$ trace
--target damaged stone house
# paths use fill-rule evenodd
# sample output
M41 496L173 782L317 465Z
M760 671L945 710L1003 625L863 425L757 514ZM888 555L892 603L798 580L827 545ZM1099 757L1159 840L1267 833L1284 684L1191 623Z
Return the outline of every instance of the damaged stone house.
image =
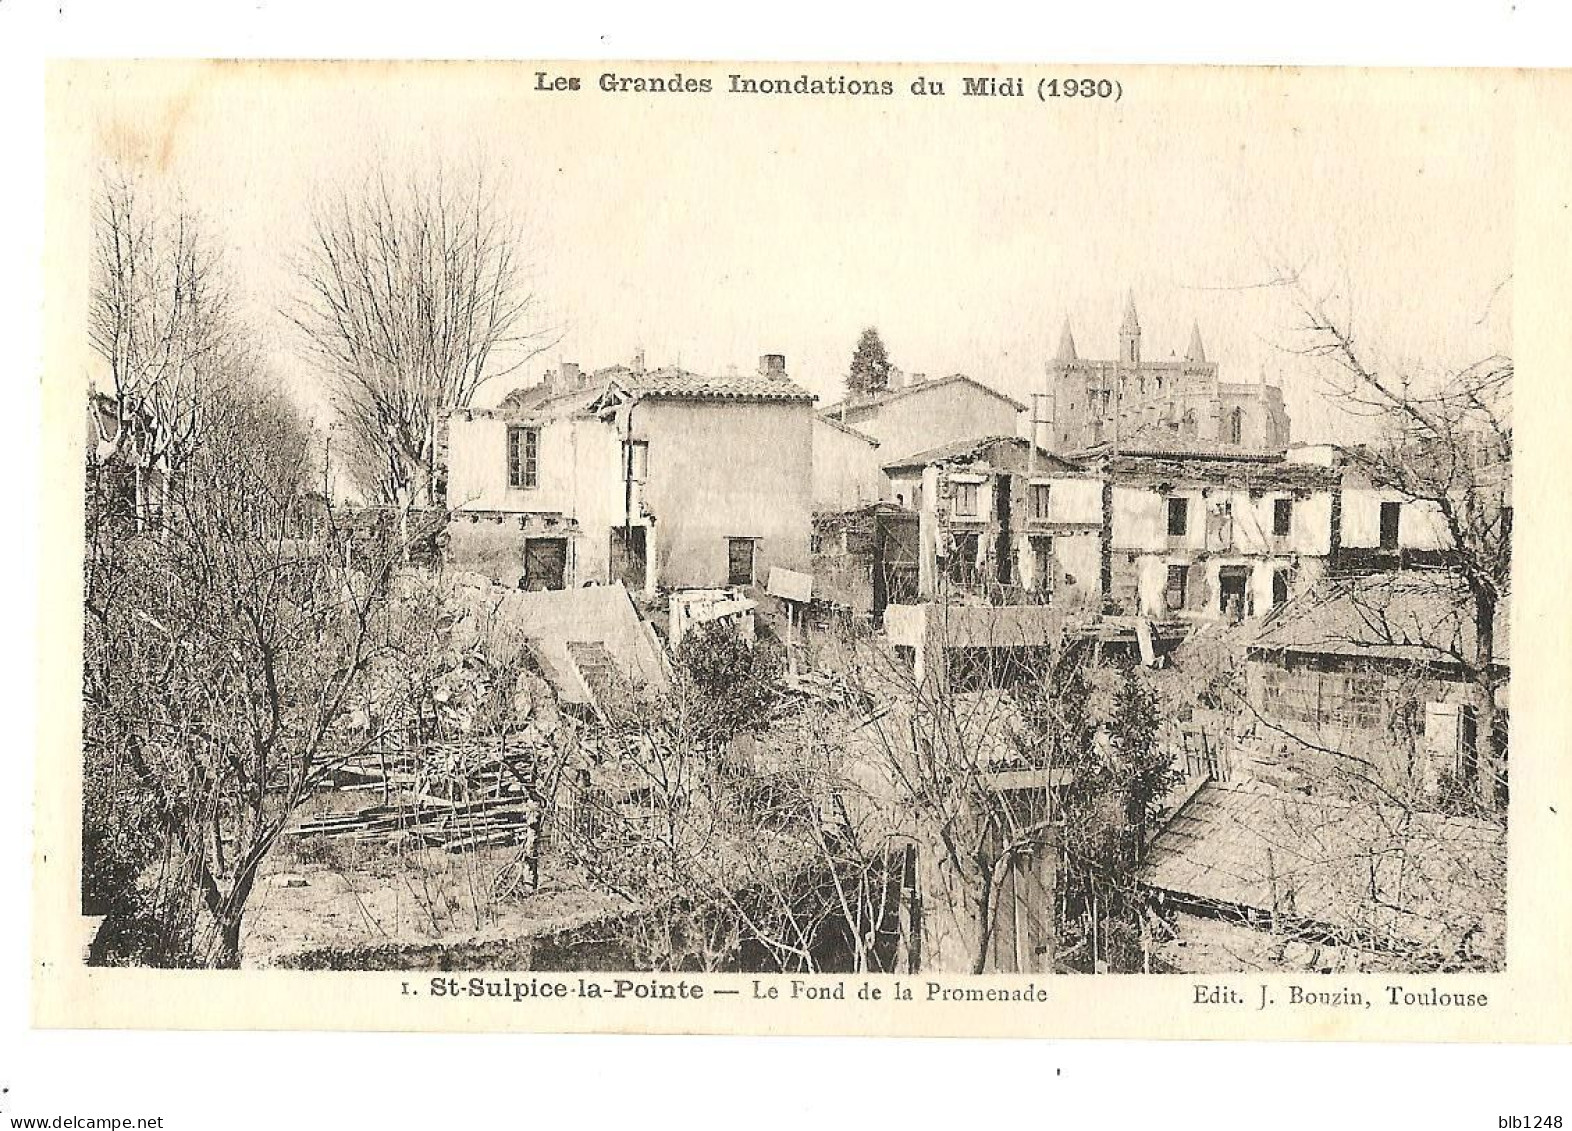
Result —
M920 684L932 679L952 692L1004 686L1038 671L1059 637L1063 610L1084 606L1096 578L1100 487L1081 468L1015 436L996 436L940 446L888 464L884 470L895 498L912 501L911 508L897 504L904 523L902 549L906 583L881 609L887 642ZM890 538L875 546L876 568L888 569Z
M1471 605L1459 577L1447 570L1421 569L1329 578L1267 620L1247 650L1246 675L1250 705L1259 719L1255 743L1292 773L1323 782L1338 774L1369 778L1394 794L1421 797L1435 790L1444 774L1499 805L1506 800L1506 768L1484 766L1485 747L1476 708L1480 689L1469 671L1475 647ZM1505 600L1497 609L1492 646L1494 664L1489 674L1495 711L1496 749L1505 750L1509 725L1510 607Z
M1121 442L1116 454L1109 443L1076 454L1076 458L1106 476L1103 583L1109 606L1127 615L1162 621L1233 622L1262 616L1311 587L1326 572L1331 546L1332 500L1339 476L1334 469L1284 460L1280 453L1175 439L1148 431Z
M1098 533L1101 525L1100 485L1078 465L1039 449L1033 452L1025 438L1001 435L949 443L884 465L893 498L917 512L919 550L918 599L940 596L989 598L994 603L1046 603L1055 593L1062 604L1096 585Z
M1030 451L1025 438L1000 435L949 443L890 462L881 469L889 484L887 500L850 510L818 511L814 517L814 567L820 595L855 610L881 616L889 604L910 604L940 598L993 604L1046 603L1057 593L1059 604L1087 599L1096 581L1098 534L1100 519L1098 484L1077 466L1044 450Z
M672 367L648 370L641 360L585 374L569 363L539 384L513 391L495 408L462 408L449 414L439 432L438 452L449 511L447 558L452 565L527 589L557 589L622 581L632 592L674 588L763 585L772 566L807 570L813 482L813 395L789 380L783 355L763 355L755 373L711 377Z
M894 502L880 501L858 507L814 512L811 545L815 597L860 615L879 617L889 603L916 600L919 568L917 515Z
M1332 468L1338 476L1333 498L1331 555L1333 572L1350 573L1392 569L1407 565L1440 563L1452 542L1443 516L1434 502L1412 499L1393 487L1375 482L1351 449L1340 444L1292 444L1285 457L1291 462Z

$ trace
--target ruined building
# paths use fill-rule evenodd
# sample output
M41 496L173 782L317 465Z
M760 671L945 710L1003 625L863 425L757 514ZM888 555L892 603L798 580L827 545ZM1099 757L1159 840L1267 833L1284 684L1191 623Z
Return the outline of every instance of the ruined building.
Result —
M1143 354L1141 328L1131 294L1118 334L1119 350L1116 359L1093 360L1080 357L1068 318L1063 324L1058 351L1046 366L1049 408L1038 436L1056 451L1072 452L1142 432L1261 451L1283 451L1290 439L1290 422L1279 387L1259 382L1237 383L1220 381L1218 364L1208 360L1198 325L1194 325L1183 357L1149 361Z

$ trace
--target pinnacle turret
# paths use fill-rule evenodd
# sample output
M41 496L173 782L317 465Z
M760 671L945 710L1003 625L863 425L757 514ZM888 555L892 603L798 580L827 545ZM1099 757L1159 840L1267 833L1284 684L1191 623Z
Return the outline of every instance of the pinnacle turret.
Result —
M1120 360L1126 364L1135 365L1140 364L1140 345L1141 329L1136 312L1132 289L1127 295L1127 305L1119 336L1121 345Z
M1199 328L1198 322L1193 322L1189 345L1185 354L1185 360L1204 363L1207 359Z
M1063 361L1072 361L1078 359L1078 354L1069 319L1067 315L1063 321L1056 360Z

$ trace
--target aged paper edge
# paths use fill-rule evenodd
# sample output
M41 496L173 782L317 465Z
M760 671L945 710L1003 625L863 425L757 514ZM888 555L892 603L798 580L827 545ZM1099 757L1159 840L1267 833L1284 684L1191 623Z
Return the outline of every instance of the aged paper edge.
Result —
M1316 984L1379 996L1389 983L1489 995L1482 1011L1435 1008L1305 1014L1210 1011L1191 1005L1197 980L1231 985L1249 997L1308 980L1287 975L1050 977L1046 1004L899 1004L856 1000L861 984L925 986L1021 988L1031 979L822 976L796 979L812 985L846 984L845 1002L753 1002L754 981L790 992L789 976L715 975L687 979L739 994L693 1001L608 1001L593 1008L545 1001L438 1001L403 996L403 983L420 988L433 973L182 972L85 968L79 960L81 505L79 452L82 376L56 368L85 303L86 257L74 211L80 208L89 137L70 88L102 65L56 62L49 70L43 405L38 782L34 813L34 1024L38 1027L200 1029L1004 1036L1257 1040L1536 1042L1572 1040L1572 980L1566 971L1572 920L1566 897L1572 839L1568 822L1571 734L1566 707L1570 607L1559 575L1566 410L1563 390L1572 350L1572 76L1544 72L1279 70L1239 68L1099 68L1099 73L1138 71L1144 84L1230 83L1246 96L1258 82L1358 83L1365 98L1387 88L1411 100L1432 84L1484 79L1515 105L1515 360L1519 413L1516 550L1513 797L1511 801L1507 972L1488 976L1351 975ZM405 67L492 68L498 80L528 73L533 63L159 64L148 79L189 78L309 66L385 72ZM877 64L865 69L895 78L917 74L915 65ZM515 981L575 981L579 974L515 975ZM556 64L562 72L594 76L596 63ZM726 63L682 65L724 74ZM1000 73L1005 68L967 67L965 73ZM610 985L613 975L584 975Z

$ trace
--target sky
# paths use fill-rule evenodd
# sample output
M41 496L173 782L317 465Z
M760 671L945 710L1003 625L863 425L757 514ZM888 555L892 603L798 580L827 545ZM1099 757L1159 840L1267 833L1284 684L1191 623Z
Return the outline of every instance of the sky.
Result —
M299 289L292 263L308 237L311 202L372 170L480 162L497 174L529 238L530 278L558 345L478 398L487 404L565 360L593 368L625 361L642 348L649 362L717 373L781 352L795 381L834 402L860 329L877 326L897 366L933 376L963 371L1020 399L1043 388L1043 366L1069 317L1082 357L1113 357L1127 292L1135 294L1148 359L1183 353L1194 320L1224 380L1282 384L1299 441L1345 438L1348 426L1311 361L1294 352L1300 319L1288 288L1262 285L1290 268L1353 320L1361 342L1385 363L1437 370L1510 349L1515 145L1513 94L1485 72L1399 73L1116 69L1123 91L1118 103L960 97L959 66L557 64L545 71L581 79L579 92L540 92L533 64L90 64L56 68L49 94L57 212L50 248L80 261L92 166L105 157L129 163L187 197L227 247L251 322L266 336L273 372L320 420L327 416L319 381L280 314ZM891 78L894 98L723 94L731 71L762 77ZM596 82L601 73L711 78L715 94L604 94ZM918 75L945 82L943 98L906 93ZM1022 66L992 72L1034 79L1049 72Z

